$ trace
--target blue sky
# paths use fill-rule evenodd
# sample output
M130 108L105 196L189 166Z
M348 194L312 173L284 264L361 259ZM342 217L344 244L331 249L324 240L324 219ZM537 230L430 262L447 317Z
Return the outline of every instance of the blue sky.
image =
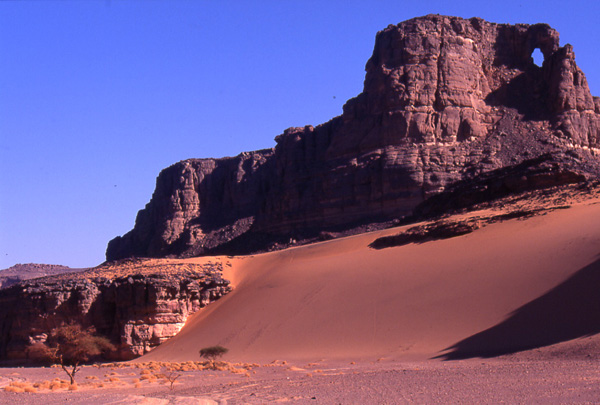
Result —
M497 23L548 23L561 33L561 44L573 43L579 65L587 76L593 95L600 95L600 56L598 51L600 2L466 1L256 1L114 0L10 1L0 1L0 269L19 263L37 262L82 267L95 266L103 261L107 241L132 229L137 211L149 202L159 170L186 158L234 156L243 151L274 147L273 138L290 126L318 125L341 113L344 102L362 91L365 64L372 51L376 31L410 18L431 13L483 18Z

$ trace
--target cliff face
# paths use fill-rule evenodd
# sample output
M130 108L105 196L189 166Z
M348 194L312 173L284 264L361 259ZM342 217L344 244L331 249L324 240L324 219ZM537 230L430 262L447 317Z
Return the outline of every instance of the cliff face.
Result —
M29 344L45 340L52 329L64 323L75 323L85 326L94 326L99 333L109 338L118 347L118 352L113 354L117 359L126 360L142 355L177 333L183 326L188 316L230 291L229 282L221 277L222 263L210 263L203 266L190 264L182 265L158 262L133 261L102 266L85 272L29 280L0 291L0 359L23 359L26 355L25 349Z
M156 257L197 255L211 251L233 249L243 243L254 248L264 248L263 242L281 237L301 238L326 230L348 228L360 223L385 221L411 214L418 204L456 182L472 179L483 173L515 165L538 156L559 154L556 180L563 183L565 178L584 178L599 173L596 155L600 140L600 99L591 96L585 76L576 65L572 45L560 47L558 33L547 25L510 25L490 23L477 18L468 19L431 15L390 26L377 34L373 55L367 63L363 93L347 102L342 115L318 127L290 128L277 138L275 148L222 159L194 159L177 163L160 173L152 200L139 212L134 230L108 243L107 260L136 256ZM531 56L536 47L544 54L543 66L536 66ZM569 172L578 172L578 177L560 175L566 161Z
M135 230L110 242L107 254L108 260L131 257L159 257L174 255L194 256L227 242L247 232L252 226L261 203L261 196L267 193L269 170L273 153L270 149L256 152L244 153L234 158L214 159L192 159L178 163L162 171L158 177L152 200L137 216Z

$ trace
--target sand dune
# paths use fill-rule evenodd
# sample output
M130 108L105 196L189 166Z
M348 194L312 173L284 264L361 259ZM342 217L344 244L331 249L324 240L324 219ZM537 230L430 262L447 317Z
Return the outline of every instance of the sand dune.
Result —
M469 234L449 239L376 250L367 247L376 237L397 233L399 228L270 253L234 259L226 274L235 284L234 292L191 317L180 333L141 359L171 361L198 360L198 349L218 343L230 349L228 360L250 361L341 359L372 360L382 357L393 359L463 358L507 353L594 334L600 331L600 302L593 294L600 282L600 204L585 203L525 220L512 220L493 224Z

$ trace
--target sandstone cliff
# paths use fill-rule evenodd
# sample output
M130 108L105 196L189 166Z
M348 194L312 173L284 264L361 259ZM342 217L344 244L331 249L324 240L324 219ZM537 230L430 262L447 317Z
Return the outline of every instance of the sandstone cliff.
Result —
M112 355L119 360L130 359L145 353L177 333L183 326L188 316L230 291L229 282L221 277L222 263L216 262L203 265L182 264L160 261L153 262L137 260L108 264L80 273L66 274L29 280L0 291L0 359L18 360L26 357L25 349L29 344L45 340L52 329L60 324L73 322L86 326L94 326L99 333L109 338L118 348L118 352Z
M153 198L139 213L133 231L108 243L107 260L131 257L192 256L216 250L263 249L269 241L299 239L322 231L349 228L357 224L389 220L411 214L418 204L456 182L475 178L482 173L520 163L547 153L577 150L572 162L588 162L587 166L576 168L584 177L598 174L596 154L600 136L600 99L591 96L585 76L577 66L572 45L560 46L558 33L546 24L526 25L493 24L478 18L467 19L430 15L390 26L377 34L373 54L367 63L363 93L345 103L343 114L318 127L290 128L277 138L275 148L222 159L195 159L179 162L159 174ZM538 47L544 56L543 66L536 66L531 55Z

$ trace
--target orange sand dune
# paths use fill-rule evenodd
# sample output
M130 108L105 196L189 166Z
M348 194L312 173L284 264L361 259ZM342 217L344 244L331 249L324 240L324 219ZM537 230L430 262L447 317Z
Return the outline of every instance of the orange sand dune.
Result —
M600 204L587 203L524 220L512 220L494 224L460 237L376 250L367 247L377 237L398 232L399 228L270 253L234 259L226 275L236 285L233 292L191 317L180 333L139 360L177 361L198 360L198 349L218 344L229 348L228 360L249 361L341 359L372 360L382 357L393 359L420 360L442 355L447 359L500 354L551 344L600 332L600 300L597 293L600 282Z

